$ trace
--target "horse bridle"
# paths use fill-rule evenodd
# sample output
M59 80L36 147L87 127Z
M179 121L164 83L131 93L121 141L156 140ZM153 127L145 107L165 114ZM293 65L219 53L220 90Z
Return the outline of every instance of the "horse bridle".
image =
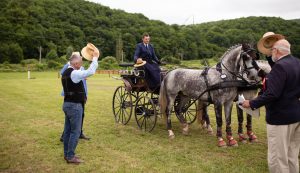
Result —
M259 59L259 55L255 49L251 48L249 48L249 49L245 51L243 50L244 51L240 54L240 58L239 60L240 62L242 58L243 62L243 66L244 66L243 71L241 71L241 74L245 74L244 73L248 75L249 74L249 70L254 69L256 69L258 71L260 69L257 64L255 60L253 60L253 58L247 53L254 51L255 51L256 56L257 58L256 57L257 61ZM247 64L245 62L245 58L251 58L252 60L252 64L251 62L252 66L251 67L247 67Z
M257 70L259 70L259 68L257 64L253 59L248 53L252 51L256 51L255 49L251 48L250 48L245 51L242 48L242 52L240 54L239 61L238 59L238 64L240 64L240 61L243 60L243 67L244 65L243 71L240 72L239 69L237 73L229 70L223 63L222 60L224 59L221 59L221 64L226 70L227 71L232 75L235 77L239 78L244 81L248 82L243 76L243 74L247 74L247 75L249 74L249 70L253 69L253 68ZM246 57L252 59L252 65L251 67L247 67L247 63L246 65L245 60ZM256 57L257 56L260 54L256 53Z

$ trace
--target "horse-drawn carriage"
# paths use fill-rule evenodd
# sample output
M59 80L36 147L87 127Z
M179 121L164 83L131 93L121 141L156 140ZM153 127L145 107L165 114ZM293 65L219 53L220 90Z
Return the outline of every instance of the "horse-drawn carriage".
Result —
M145 72L140 68L135 68L131 71L126 70L122 72L119 79L123 81L124 85L118 87L115 92L113 98L113 111L116 123L128 124L133 112L139 128L147 131L152 131L156 124L157 119L162 113L166 115L168 132L170 138L175 137L172 128L170 114L174 112L183 125L182 133L187 134L189 124L195 121L198 115L203 114L202 108L209 103L214 104L217 126L218 147L226 146L222 136L222 109L223 105L226 119L226 136L229 146L236 146L237 142L232 138L231 121L231 113L233 102L237 95L239 87L251 87L257 84L258 67L255 60L257 60L259 55L250 45L246 44L236 45L231 47L225 52L216 66L207 68L203 70L177 69L170 72L166 75L166 71L162 72L161 79L165 78L161 83L160 95L150 90L145 80ZM127 68L132 65L122 65ZM254 81L254 83L248 81Z
M149 88L146 80L145 79L145 70L141 67L133 67L133 64L121 64L119 65L127 70L121 70L119 79L123 81L123 85L117 87L114 93L113 98L112 107L115 120L116 123L120 123L126 125L130 120L133 113L137 124L139 128L145 131L152 131L156 125L157 117L161 117L161 114L158 103L159 95L159 89L154 91ZM188 123L192 123L196 120L196 116L197 110L196 102L192 100L185 106L183 106L180 110L178 106L180 102L179 96L175 102L173 110L178 118L181 120L179 117L183 116ZM160 74L161 76L161 81L167 73L167 70L162 70ZM133 68L132 70L128 70L128 68Z

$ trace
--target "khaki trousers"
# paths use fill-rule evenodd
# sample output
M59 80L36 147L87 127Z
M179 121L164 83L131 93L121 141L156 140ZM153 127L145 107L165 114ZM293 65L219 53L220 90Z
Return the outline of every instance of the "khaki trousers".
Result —
M299 162L298 158L300 145L300 122L288 125L271 125L267 124L268 149L268 164L270 173L299 173Z

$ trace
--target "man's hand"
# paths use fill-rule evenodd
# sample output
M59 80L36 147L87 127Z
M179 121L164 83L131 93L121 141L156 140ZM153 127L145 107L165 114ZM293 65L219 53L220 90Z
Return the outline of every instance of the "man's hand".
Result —
M250 105L249 100L244 100L242 104L243 107L246 108L250 108Z
M98 49L95 49L93 52L93 57L96 57L98 59L100 55L100 53Z
M142 58L138 58L136 62L138 64L144 63L143 62Z

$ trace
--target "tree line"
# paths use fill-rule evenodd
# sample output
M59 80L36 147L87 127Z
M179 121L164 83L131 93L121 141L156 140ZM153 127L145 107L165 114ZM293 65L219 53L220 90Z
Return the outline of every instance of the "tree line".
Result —
M65 56L71 50L78 51L85 46L87 42L91 42L97 46L102 52L102 57L111 56L122 56L125 61L132 61L136 44L141 41L141 36L144 32L148 32L151 36L151 41L159 58L168 57L173 57L181 60L200 59L217 57L221 56L223 52L233 45L246 42L255 44L265 32L271 31L285 35L292 45L292 53L300 58L300 24L299 20L285 20L281 18L273 17L251 17L205 23L193 25L168 25L163 22L156 20L150 20L143 15L137 13L133 14L120 10L111 9L105 6L91 2L80 0L2 0L0 3L0 62L19 63L24 59L38 59L39 55L39 47L42 47L42 57L51 60L57 61L58 57ZM118 52L122 49L122 53Z

